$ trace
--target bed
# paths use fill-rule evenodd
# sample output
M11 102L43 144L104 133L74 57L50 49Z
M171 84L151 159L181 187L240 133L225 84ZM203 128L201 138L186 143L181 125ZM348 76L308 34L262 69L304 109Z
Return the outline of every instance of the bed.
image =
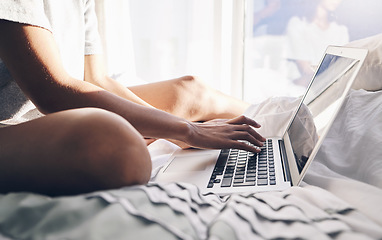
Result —
M249 193L220 197L213 194L201 195L196 187L190 184L180 183L160 184L153 182L143 186L134 186L73 196L51 198L46 196L30 193L11 193L0 196L0 239L190 239L382 239L382 68L382 34L348 44L352 46L368 48L369 54L351 90L317 156L301 185L281 192ZM288 111L288 103L294 99L277 97L252 105L247 111L246 115L266 120L274 126L283 122L273 120ZM148 146L153 162L153 176L178 147L164 140L159 140Z

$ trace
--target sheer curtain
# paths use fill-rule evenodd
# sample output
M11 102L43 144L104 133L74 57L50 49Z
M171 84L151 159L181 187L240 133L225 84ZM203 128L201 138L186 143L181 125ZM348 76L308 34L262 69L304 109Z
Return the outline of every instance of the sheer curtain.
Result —
M136 71L135 59L131 27L129 1L123 0L95 0L96 4L96 11L99 24L99 28L104 50L104 58L108 73L112 77L118 80L125 85L132 85L144 83L141 79L137 78Z
M109 74L120 78L127 85L145 82L151 82L169 79L185 75L196 75L215 88L229 94L241 97L242 91L243 35L243 22L244 0L124 0L96 0L96 8L99 21L99 27L103 40ZM134 81L138 79L143 81Z

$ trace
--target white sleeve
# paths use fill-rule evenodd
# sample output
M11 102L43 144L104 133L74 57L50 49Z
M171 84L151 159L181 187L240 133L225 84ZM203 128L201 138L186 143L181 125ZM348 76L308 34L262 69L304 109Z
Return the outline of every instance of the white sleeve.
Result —
M102 53L102 45L100 37L98 30L98 25L97 18L95 10L95 4L94 0L87 0L86 2L84 15L85 17L85 55L100 54Z
M44 28L51 31L51 27L49 22L45 14L44 9L44 0L17 0L19 1L11 0L0 0L0 19L21 23L26 24L37 26Z
M287 50L287 58L293 60L300 60L311 61L311 56L315 56L312 51L312 47L308 44L311 44L306 36L306 22L298 17L292 17L288 23L287 30L288 47Z

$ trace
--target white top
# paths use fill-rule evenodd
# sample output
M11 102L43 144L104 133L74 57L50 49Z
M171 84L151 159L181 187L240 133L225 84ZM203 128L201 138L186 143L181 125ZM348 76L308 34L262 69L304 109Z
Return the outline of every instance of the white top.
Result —
M94 0L20 0L16 1L12 0L0 0L0 19L42 27L52 32L59 48L64 67L71 76L78 79L83 79L84 75L84 55L88 55L101 53L102 49L97 27L97 21L95 11ZM27 112L35 107L24 95L15 82L0 58L0 121L19 118Z
M306 20L298 17L292 17L288 23L287 30L287 34L289 46L288 53L288 58L294 60L305 60L309 62L313 65L317 65L321 59L328 45L334 45L341 46L349 42L349 36L347 27L339 24L335 22L331 22L327 29L320 29L317 25Z

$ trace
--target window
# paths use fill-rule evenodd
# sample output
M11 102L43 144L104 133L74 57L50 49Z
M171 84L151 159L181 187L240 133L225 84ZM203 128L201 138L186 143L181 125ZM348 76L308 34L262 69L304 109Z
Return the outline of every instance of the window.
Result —
M148 82L170 79L184 75L195 75L200 77L209 84L222 91L230 93L231 76L232 32L232 15L233 1L207 0L129 0L133 42L135 57L136 73L138 77Z
M243 56L244 0L116 0L112 1L102 0L96 0L97 15L100 23L99 27L105 51L104 55L109 75L126 85L140 84L164 80L187 75L195 75L200 77L211 86L223 92L241 98L242 94ZM134 80L137 76L139 80Z
M135 84L131 76L137 76L145 82L151 82L169 79L185 75L194 75L199 76L213 87L226 93L251 102L258 102L272 96L297 96L302 93L325 49L328 44L343 45L350 41L382 33L381 16L378 10L382 8L382 1L378 0L127 0L96 0L100 22L101 35L106 36L105 47L107 55L109 74L118 77L126 85ZM317 14L323 18L318 21ZM121 78L127 72L127 77Z
M257 102L274 95L285 96L297 96L303 93L313 74L325 50L328 45L344 45L350 41L381 33L382 29L381 21L382 17L379 13L379 9L382 9L382 1L376 0L246 0L245 39L245 50L243 94L245 99L251 102Z

